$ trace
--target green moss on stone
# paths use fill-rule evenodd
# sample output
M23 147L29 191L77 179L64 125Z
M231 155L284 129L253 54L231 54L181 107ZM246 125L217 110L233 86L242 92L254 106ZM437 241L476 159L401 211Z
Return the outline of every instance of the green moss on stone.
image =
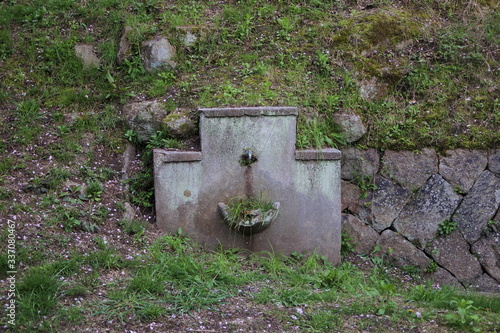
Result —
M342 30L333 37L334 44L341 46L351 46L356 49L367 50L377 47L382 49L392 47L406 40L418 37L422 32L423 25L417 20L422 18L422 14L405 11L401 11L394 9L390 9L356 16L350 19L342 21L341 25L346 25Z

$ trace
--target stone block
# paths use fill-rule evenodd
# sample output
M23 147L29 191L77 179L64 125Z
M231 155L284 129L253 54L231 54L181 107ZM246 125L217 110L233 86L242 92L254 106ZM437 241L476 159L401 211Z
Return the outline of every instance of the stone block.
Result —
M398 183L409 190L414 190L422 187L431 176L438 173L438 157L434 149L425 148L420 152L417 153L409 151L386 151L383 157L383 163L381 175Z
M154 39L143 42L142 47L143 64L146 71L151 71L158 70L164 68L175 68L177 63L173 60L176 56L176 51L174 46L170 44L168 40L163 37L159 36Z
M342 179L347 180L351 180L358 176L358 177L362 177L367 176L372 177L379 171L380 159L379 152L375 149L360 150L360 149L354 147L350 147L342 150Z
M419 248L424 249L427 243L434 239L438 229L438 225L446 220L450 219L453 213L462 199L462 197L455 192L450 184L439 175L433 175L408 204L402 210L400 214L394 222L395 229L412 242L415 242Z
M168 114L162 121L163 126L168 132L171 135L178 138L185 138L192 137L196 130L195 122L191 118L189 114L189 110L176 109L175 111Z
M360 254L370 254L373 250L376 243L380 235L372 228L368 225L364 223L356 217L352 215L348 214L342 214L342 228L343 232L347 234L350 238L352 242L353 248L355 253Z
M488 158L488 170L500 177L500 149L493 149L489 151Z
M486 169L481 175L462 202L453 216L453 221L457 223L466 240L471 244L480 238L488 224L489 220L493 219L500 206L500 177L494 176L496 175Z
M487 237L483 237L473 244L471 249L472 253L476 255L478 259L482 266L489 275L493 278L497 280L497 283L500 283L500 231L495 233L490 233Z
M131 56L132 50L131 52L132 47L130 41L129 42L129 37L133 30L131 26L125 26L124 29L123 33L120 39L119 48L117 55L117 61L120 65L121 64L126 60L124 59L129 59Z
M471 289L481 292L493 293L497 294L500 293L500 283L485 273L478 277L471 287L473 288Z
M162 121L166 115L166 111L161 103L154 101L146 101L142 102L137 102L126 104L123 108L123 114L127 125L135 131L140 142L145 142L149 140L154 132L162 129Z
M475 150L458 149L447 151L445 156L439 156L439 174L450 183L453 187L462 192L468 192L472 186L487 166L487 155L485 151Z
M438 237L426 248L426 252L442 267L449 271L452 275L466 287L471 285L483 274L481 266L476 257L470 253L468 244L458 229L456 230L449 235L444 237Z
M371 224L376 231L381 232L390 227L408 201L411 193L399 185L378 175L375 179L376 190L372 194L369 199L369 205L362 205L360 215L362 217L370 216Z
M182 43L185 47L189 47L195 44L198 39L203 36L207 35L209 32L209 27L202 25L186 25L184 26L177 26L176 28Z
M78 44L76 45L75 46L75 52L77 57L81 59L84 65L84 67L88 68L93 67L99 67L100 65L100 60L95 54L92 45L82 44Z
M380 247L380 251L376 255L383 256L398 267L412 266L419 267L422 271L426 269L430 263L430 259L425 254L403 237L397 233L390 230L385 230L380 236L377 243Z
M438 267L436 272L431 275L431 279L436 283L438 287L440 287L444 285L451 286L455 287L459 289L464 289L464 286L447 270L440 267Z
M341 210L343 211L347 209L353 212L359 212L359 208L357 208L361 195L361 189L356 185L345 181L341 181Z

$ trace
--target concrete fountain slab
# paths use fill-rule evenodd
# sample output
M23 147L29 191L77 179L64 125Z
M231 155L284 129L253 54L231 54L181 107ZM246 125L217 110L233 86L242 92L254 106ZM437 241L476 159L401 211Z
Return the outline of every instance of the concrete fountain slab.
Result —
M295 151L297 109L292 107L251 107L245 108L200 109L200 130L201 152L187 152L158 149L154 150L155 188L157 224L168 232L175 233L179 228L206 247L214 247L220 244L226 247L237 247L257 251L277 251L285 254L317 251L336 264L340 262L341 227L340 188L340 151L333 149ZM269 228L259 233L248 236L229 229L218 212L218 202L227 202L234 197L260 197L266 200L281 202L279 214ZM253 163L241 163L248 149L252 154Z

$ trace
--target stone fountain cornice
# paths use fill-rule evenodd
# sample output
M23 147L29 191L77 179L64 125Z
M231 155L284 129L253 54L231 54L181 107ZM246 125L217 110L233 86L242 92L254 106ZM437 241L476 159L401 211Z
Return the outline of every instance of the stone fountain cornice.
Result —
M206 117L239 117L248 116L252 117L265 116L298 116L298 109L295 107L236 107L232 108L202 108L198 111Z

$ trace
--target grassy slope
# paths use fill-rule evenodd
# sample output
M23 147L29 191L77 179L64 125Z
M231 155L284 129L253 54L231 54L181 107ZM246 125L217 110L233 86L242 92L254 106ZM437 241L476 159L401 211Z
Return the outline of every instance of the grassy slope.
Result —
M109 320L136 328L156 321L168 326L172 317L197 308L193 304L216 307L226 316L233 311L242 317L265 315L279 332L297 326L303 330L324 331L333 323L344 331L393 327L450 330L493 329L499 322L493 318L499 310L476 298L410 285L400 286L401 275L391 276L376 262L363 270L348 263L337 271L317 258L247 258L230 252L205 253L184 243L182 238L162 238L144 224L152 215L146 210L133 221L120 220L128 197L120 176L120 154L124 151L126 129L119 113L123 103L145 99L161 99L169 110L185 108L194 112L199 107L246 105L290 105L300 107L298 147L341 145L343 139L330 117L337 112L359 113L370 131L359 145L383 149L456 148L498 148L500 119L498 77L499 15L493 1L377 1L369 3L350 1L174 1L131 1L10 0L0 3L0 190L1 244L7 244L8 233L5 216L16 223L18 279L18 330L57 332L93 328L103 330ZM165 34L179 48L177 69L148 75L140 64L140 42L157 34ZM73 52L75 43L93 44L102 62L100 68L85 69ZM195 25L207 30L194 46L182 48L176 26ZM131 26L132 51L124 62L118 65L116 55L123 26ZM151 192L143 192L140 185L148 182L148 173L140 173L131 187L136 203L148 206ZM360 82L375 81L381 89L373 101L360 97ZM222 308L217 298L224 296L253 310L250 314ZM493 310L472 308L451 302L454 296L474 301L476 306ZM197 314L205 320L226 320L203 310ZM162 265L169 265L180 274L172 276L160 273ZM2 275L8 254L1 252ZM194 258L205 257L205 266L198 266ZM463 307L468 309L461 312L442 313ZM94 314L94 325L83 319ZM157 140L150 145L174 142ZM144 284L157 278L159 284ZM174 294L172 287L185 292ZM190 328L200 328L195 320ZM144 270L146 261L152 270Z
M95 120L97 110L114 107L136 98L161 99L166 101L168 110L180 107L194 111L199 107L242 105L293 105L301 108L298 145L302 147L338 144L342 141L331 119L332 114L340 112L360 114L370 131L360 144L385 149L415 149L426 147L445 149L458 147L475 148L497 147L500 140L498 131L500 119L498 77L499 16L493 1L459 2L428 2L422 1L357 3L353 1L226 1L178 1L174 3L155 1L112 1L79 2L56 0L30 2L29 6L20 1L8 1L2 5L1 57L3 90L0 96L5 113L12 115L3 123L24 124L24 116L12 114L17 109L33 121L29 109L50 115L53 127L68 124L62 116L75 111L89 123ZM140 42L157 34L165 34L179 48L178 67L175 71L145 75L140 62ZM88 43L95 46L103 62L100 70L85 70L72 53L75 43ZM203 36L189 49L181 45L176 26L197 25ZM125 26L133 28L129 38L133 46L128 60L118 66L116 56L120 36ZM379 88L374 99L366 100L359 95L362 82L376 82ZM17 141L29 141L36 132L21 132ZM16 135L5 125L3 131L8 137Z

